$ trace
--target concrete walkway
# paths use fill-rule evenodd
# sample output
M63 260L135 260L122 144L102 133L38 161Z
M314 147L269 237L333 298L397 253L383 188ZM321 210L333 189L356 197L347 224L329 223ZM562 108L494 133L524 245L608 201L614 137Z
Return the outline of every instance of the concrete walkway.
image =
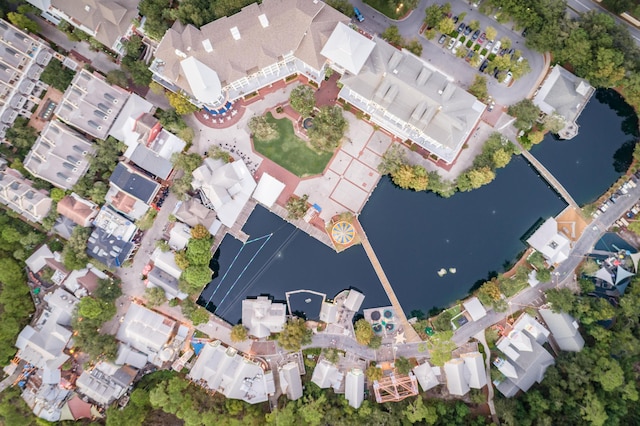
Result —
M395 315L399 318L403 328L404 334L408 342L420 342L421 340L419 336L407 319L405 314L385 273L361 225L356 221L356 227L360 235L361 242L370 261L394 309Z
M485 337L485 332L484 330L473 336L477 340L482 344L484 349L485 355L485 359L486 375L488 391L488 398L487 402L492 416L492 421L496 424L500 424L495 408L494 401L493 403L494 393L493 384L491 378L490 368L491 364L491 353Z

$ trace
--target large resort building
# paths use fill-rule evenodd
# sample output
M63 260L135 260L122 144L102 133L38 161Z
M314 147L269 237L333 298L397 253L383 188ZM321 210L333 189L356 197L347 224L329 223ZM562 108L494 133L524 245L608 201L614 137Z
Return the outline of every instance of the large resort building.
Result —
M156 51L156 58L150 67L155 80L170 90L187 95L195 105L212 111L225 110L232 102L294 75L302 75L318 84L323 81L328 66L342 74L340 98L370 115L372 121L403 140L408 140L430 152L434 158L451 165L476 126L485 108L484 104L455 84L453 80L409 52L399 50L376 36L373 41L347 26L350 19L322 2L311 0L266 0L248 6L237 14L219 19L198 29L178 22L165 34Z

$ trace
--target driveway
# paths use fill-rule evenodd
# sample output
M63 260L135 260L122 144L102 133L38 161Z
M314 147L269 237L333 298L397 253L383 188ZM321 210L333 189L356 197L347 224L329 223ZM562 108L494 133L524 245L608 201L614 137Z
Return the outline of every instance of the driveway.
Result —
M429 62L465 88L470 86L476 75L481 73L470 66L462 59L456 58L445 46L437 44L437 39L430 41L418 34L424 18L426 7L431 4L446 4L447 0L437 0L433 2L422 0L416 9L405 19L398 21L391 20L360 0L353 0L352 4L360 9L365 17L365 22L357 23L359 27L372 34L380 35L389 25L396 25L405 39L418 38L423 46L422 59ZM544 56L527 48L523 36L518 32L514 32L509 25L503 25L491 18L482 14L462 0L450 0L452 14L456 15L465 12L464 22L468 23L474 20L479 20L482 29L492 25L498 32L497 39L507 36L511 39L515 49L522 51L524 57L528 59L531 71L508 87L487 74L487 85L489 93L498 104L511 105L526 97L538 83L542 73L546 72Z

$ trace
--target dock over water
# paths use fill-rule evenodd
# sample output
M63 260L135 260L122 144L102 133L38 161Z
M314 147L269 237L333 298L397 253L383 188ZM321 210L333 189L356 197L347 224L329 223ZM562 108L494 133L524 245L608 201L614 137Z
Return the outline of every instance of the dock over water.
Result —
M403 327L405 337L408 342L420 342L421 339L411 324L409 324L405 314L385 273L362 227L358 221L353 221L356 228L360 235L361 242L370 261L394 309L396 317L398 317Z

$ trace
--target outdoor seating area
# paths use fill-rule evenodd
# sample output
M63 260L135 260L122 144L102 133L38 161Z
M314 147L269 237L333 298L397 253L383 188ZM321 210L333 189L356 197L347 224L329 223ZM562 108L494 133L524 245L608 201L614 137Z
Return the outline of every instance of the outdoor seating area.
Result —
M245 108L242 100L239 100L233 103L228 102L222 107L215 110L210 110L205 108L195 113L195 117L202 123L212 128L226 128L236 124L240 119L243 116Z

